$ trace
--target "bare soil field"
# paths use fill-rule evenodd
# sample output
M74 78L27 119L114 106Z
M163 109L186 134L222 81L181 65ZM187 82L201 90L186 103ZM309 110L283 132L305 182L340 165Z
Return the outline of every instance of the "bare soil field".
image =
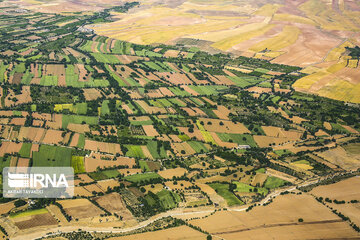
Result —
M21 230L32 228L36 227L45 226L57 225L58 223L56 219L49 213L47 213L43 214L33 215L29 217L22 217L18 219L16 217L15 225Z
M85 99L88 101L90 101L98 99L98 98L102 97L101 92L100 94L99 90L92 88L85 88L84 90L83 88Z
M73 199L69 200L61 200L57 202L62 205L64 209L67 213L68 214L74 218L72 219L79 219L95 217L99 216L99 215L104 213L103 211L91 203L89 200L85 199Z
M28 167L29 165L30 159L24 158L19 158L17 162L17 167Z
M9 202L0 204L0 214L5 214L7 213L15 207L14 202L15 201L13 201Z
M30 92L30 86L22 86L21 93L19 94L15 94L13 90L9 89L9 91L7 96L5 99L5 101L4 106L9 107L32 102L32 100Z
M115 213L122 217L124 221L129 220L135 219L134 218L131 213L127 208L120 194L116 193L111 193L103 196L97 197L92 200L94 200L102 207L106 209L108 211L112 213Z

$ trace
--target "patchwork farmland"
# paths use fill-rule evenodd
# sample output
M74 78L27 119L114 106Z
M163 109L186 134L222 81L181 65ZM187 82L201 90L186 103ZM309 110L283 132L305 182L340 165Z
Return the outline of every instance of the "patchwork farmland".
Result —
M355 1L279 1L271 0L268 4L239 1L229 1L223 4L200 1L161 1L114 3L67 2L69 6L56 0L46 3L35 1L18 1L19 8L5 0L0 2L0 170L6 167L73 167L75 174L74 199L0 199L0 238L21 239L130 239L134 238L159 239L214 239L265 238L265 233L274 238L294 239L313 238L359 238L360 224L357 213L359 194L353 188L357 184L360 166L360 118L357 81L359 65L358 18L356 14L360 9ZM320 43L313 42L316 36L321 36ZM83 11L81 6L87 6L90 11Z

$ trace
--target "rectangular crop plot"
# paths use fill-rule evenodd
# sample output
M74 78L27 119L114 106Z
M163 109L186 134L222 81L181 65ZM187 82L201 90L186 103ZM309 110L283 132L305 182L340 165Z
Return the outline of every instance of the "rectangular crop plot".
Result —
M81 124L85 123L91 125L97 125L99 120L98 117L87 116L73 115L63 115L62 118L62 126L65 130L66 129L69 123Z
M247 134L235 134L221 133L217 133L217 134L222 141L225 142L232 142L236 143L240 145L248 145L252 147L257 147L257 145L252 136Z
M97 61L102 63L115 64L121 64L120 60L118 59L116 55L107 54L97 53L91 53L91 54L96 60Z
M21 148L19 152L19 155L22 157L26 158L30 158L31 153L31 149L32 145L31 143L23 143Z
M68 148L55 146L45 145L41 145L38 152L33 152L33 166L36 167L49 167L47 166L60 167L71 166L71 159L72 149Z
M161 176L159 174L155 173L145 173L141 174L137 174L128 176L127 175L124 179L131 182L137 182L150 180L155 179L161 178Z

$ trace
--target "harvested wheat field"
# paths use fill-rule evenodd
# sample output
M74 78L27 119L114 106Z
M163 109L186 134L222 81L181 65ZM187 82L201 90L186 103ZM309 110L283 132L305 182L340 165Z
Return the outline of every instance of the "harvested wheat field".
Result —
M133 167L135 164L135 159L126 157L116 157L111 155L107 155L97 154L94 153L88 157L84 157L85 168L86 172L91 172L96 171L98 167L102 168L111 167L124 166ZM107 159L109 160L104 160Z
M340 204L326 202L326 204L344 215L357 225L360 225L360 191L358 187L360 183L360 176L354 176L356 177L349 178L333 184L322 186L317 187L312 190L311 193L318 197L323 197L323 199L328 198L333 201L346 201Z
M106 192L109 188L112 189L115 187L116 187L120 186L119 182L117 180L113 179L105 179L107 180L97 181L98 188L99 187L102 191Z
M61 200L57 202L64 208L65 212L71 216L74 220L77 219L81 219L95 217L99 216L99 215L104 213L101 209L92 204L89 200L85 199L73 199L69 200Z
M315 188L310 192L316 196L325 198L327 197L333 200L337 200L341 201L342 200L348 201L355 200L359 200L360 202L360 190L358 187L360 184L360 177L358 176L354 176L356 177L349 178L333 184L321 186Z
M241 123L234 123L231 121L215 119L211 119L202 118L198 119L204 123L204 129L207 131L212 132L227 133L242 134L246 133L250 133L250 131Z
M322 152L317 153L317 155L323 158L331 163L336 165L346 170L355 170L359 168L360 166L360 154L347 152L344 148L339 146L339 147Z
M144 125L142 126L144 130L146 135L152 137L159 136L159 134L156 130L153 125Z
M187 170L183 168L177 167L179 168L169 169L163 170L158 172L159 175L165 179L172 179L174 177L180 177L187 173Z
M85 140L85 144L84 149L93 151L98 152L100 152L114 154L120 153L121 155L121 149L119 144L111 143L99 142L91 140Z
M359 236L348 224L344 222L327 208L315 200L312 196L306 195L291 195L278 196L274 202L266 206L262 206L256 207L248 212L236 212L224 211L218 212L211 216L203 219L189 221L190 223L225 239L261 239L268 238L285 239L330 238L357 237ZM303 223L299 223L298 218L304 219Z

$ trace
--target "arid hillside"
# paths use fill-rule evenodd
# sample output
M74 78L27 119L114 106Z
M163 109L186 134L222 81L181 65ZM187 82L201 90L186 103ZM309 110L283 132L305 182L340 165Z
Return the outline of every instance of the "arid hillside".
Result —
M91 26L98 34L139 44L179 44L198 47L209 52L227 52L237 55L266 59L276 63L308 67L305 71L310 75L294 84L296 90L313 93L340 100L359 103L360 99L359 94L360 86L356 76L360 75L357 59L349 61L348 52L344 47L353 47L360 44L360 36L359 32L360 22L360 6L358 1L345 0L341 1L317 0L252 1L208 1L191 0L187 1L161 1L161 3L154 1L141 1L142 5L126 14L120 13L114 13L115 22Z

